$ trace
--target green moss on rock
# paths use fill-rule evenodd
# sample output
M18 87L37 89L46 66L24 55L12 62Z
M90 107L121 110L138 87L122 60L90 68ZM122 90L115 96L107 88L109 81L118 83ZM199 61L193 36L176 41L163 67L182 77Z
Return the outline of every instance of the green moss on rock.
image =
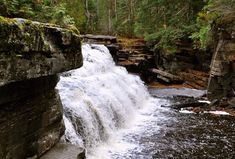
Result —
M41 23L20 18L9 19L9 18L0 17L0 55L1 61L8 61L8 66L0 69L0 73L2 76L0 80L2 84L12 81L33 78L50 75L62 72L68 70L77 68L82 65L81 44L80 38L74 31L69 29L61 28L55 25L46 23ZM16 77L15 75L19 75Z

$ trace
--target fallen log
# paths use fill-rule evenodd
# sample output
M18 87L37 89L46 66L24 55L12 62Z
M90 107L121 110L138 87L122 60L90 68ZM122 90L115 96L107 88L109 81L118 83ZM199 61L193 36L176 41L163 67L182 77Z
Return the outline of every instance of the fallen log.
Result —
M150 73L155 74L153 75L157 75L155 77L161 81L162 81L166 83L181 84L185 81L180 77L172 74L165 71L159 70L160 69L151 68L153 69L149 69Z

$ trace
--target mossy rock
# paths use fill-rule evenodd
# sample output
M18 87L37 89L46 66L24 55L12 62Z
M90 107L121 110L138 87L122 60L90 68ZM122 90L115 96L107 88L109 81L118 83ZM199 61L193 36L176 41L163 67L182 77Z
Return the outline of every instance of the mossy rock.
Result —
M15 81L38 77L51 75L80 67L82 65L81 42L79 35L75 34L73 30L69 29L61 28L54 24L42 23L20 18L16 18L12 19L8 18L0 17L0 76L1 74L0 85L11 81ZM7 65L1 64L2 63L7 64Z

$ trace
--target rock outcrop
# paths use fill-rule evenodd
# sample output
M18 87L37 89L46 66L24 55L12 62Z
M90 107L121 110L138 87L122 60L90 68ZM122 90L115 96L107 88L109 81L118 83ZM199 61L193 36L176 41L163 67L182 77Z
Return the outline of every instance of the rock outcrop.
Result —
M125 67L128 71L133 73L137 73L141 76L144 81L146 76L146 73L150 67L151 69L154 65L153 59L154 59L153 53L148 47L144 39L129 39L121 38L118 41L119 46L120 44L120 48L117 53L117 60L116 60L118 65Z
M23 19L11 19L0 17L0 159L14 159L37 158L53 147L60 139L64 132L64 126L62 116L62 107L60 99L55 87L58 81L57 74L69 70L81 67L82 65L81 42L80 37L72 31L58 27L53 25L35 22Z
M214 26L214 39L216 39L215 45L216 44L214 53L211 65L210 77L208 87L208 97L211 99L220 99L224 97L235 97L235 27L234 16L232 20L223 22L224 23L220 25L218 24Z
M163 50L159 50L151 51L146 42L142 39L128 39L122 38L118 39L118 43L119 47L115 54L114 58L117 64L126 68L130 72L139 74L142 79L143 80L153 86L157 83L161 83L165 85L178 84L183 84L187 87L200 89L204 89L206 88L209 76L209 65L211 58L211 53L200 53L197 49L193 49L192 42L188 41L183 41L177 44L179 49L174 53L169 54ZM176 77L177 75L177 80L172 77ZM153 71L154 69L159 71Z
M200 89L206 89L208 81L209 75L209 69L212 53L211 55L210 50L208 50L204 52L197 49L194 49L193 46L192 42L188 39L181 40L177 42L176 41L177 48L174 52L168 53L167 50L160 49L155 51L155 61L156 67L167 72L169 72L182 78L185 82L185 84L193 88Z

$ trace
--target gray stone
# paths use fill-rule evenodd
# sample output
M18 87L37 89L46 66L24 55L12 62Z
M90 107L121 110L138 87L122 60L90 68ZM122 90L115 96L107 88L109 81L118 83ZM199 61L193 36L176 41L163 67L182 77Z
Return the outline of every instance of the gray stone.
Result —
M219 39L216 45L216 47L212 61L211 66L210 76L208 86L208 98L212 100L215 99L221 99L224 97L234 97L235 84L235 77L234 79L235 69L234 65L235 61L235 52L234 54L235 46L235 42L233 38L232 39L235 28L235 24L233 23L229 23L229 25L227 25L223 24L224 28L219 31L216 28L214 34L214 38L215 40L219 34Z
M81 42L80 38L77 34L73 33L73 31L56 27L50 24L38 23L23 19L6 19L0 21L0 85L3 85L7 83L22 80L44 76L52 75L69 70L80 67L82 65Z
M83 159L87 158L85 156L85 150L82 148L78 146L70 144L66 144L60 143L58 144L47 153L40 158L41 159Z
M35 159L41 156L48 151L58 143L65 130L63 119L62 105L58 93L55 89L58 79L57 74L68 70L75 69L82 66L81 41L78 35L70 30L59 28L53 25L30 21L23 19L11 19L0 17L0 159Z
M2 159L6 158L13 159L22 159L28 157L35 156L39 156L48 150L57 143L60 139L64 132L64 127L62 119L62 107L60 99L57 93L54 89L51 89L39 94L32 94L19 100L18 100L0 105L0 158ZM39 87L36 89L40 89L40 85Z

